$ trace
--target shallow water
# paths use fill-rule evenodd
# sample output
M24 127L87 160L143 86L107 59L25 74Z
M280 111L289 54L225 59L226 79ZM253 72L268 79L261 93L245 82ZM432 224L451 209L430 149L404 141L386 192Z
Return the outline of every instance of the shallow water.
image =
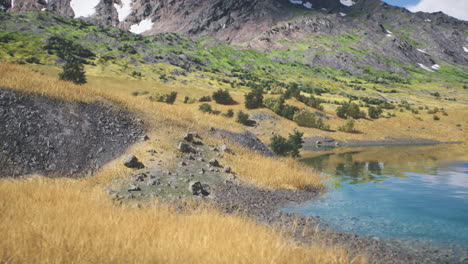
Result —
M285 211L317 216L333 228L339 231L356 233L362 235L386 238L440 242L468 246L468 162L455 160L461 155L446 155L455 152L457 146L422 146L418 147L372 147L356 149L341 149L339 154L326 153L303 159L304 163L311 165L329 175L330 190L318 200L311 201L301 205L286 207Z

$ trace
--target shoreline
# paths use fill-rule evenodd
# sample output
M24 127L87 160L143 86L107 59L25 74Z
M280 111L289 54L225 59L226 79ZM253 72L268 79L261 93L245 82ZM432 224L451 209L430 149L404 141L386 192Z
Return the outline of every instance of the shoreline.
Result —
M318 238L330 246L342 244L355 256L363 254L369 257L369 263L463 263L462 260L468 256L463 256L463 252L468 249L457 245L445 245L429 242L416 243L408 240L386 239L358 235L353 233L339 232L332 229L317 217L290 213L280 212L281 208L292 203L298 204L315 199L327 190L310 190L306 191L288 190L266 190L240 183L227 181L217 188L218 191L212 201L222 212L230 214L238 212L254 219L258 222L270 226L277 227L282 230L289 230L285 234L300 243L309 244L314 242ZM292 226L297 226L292 230L287 229Z

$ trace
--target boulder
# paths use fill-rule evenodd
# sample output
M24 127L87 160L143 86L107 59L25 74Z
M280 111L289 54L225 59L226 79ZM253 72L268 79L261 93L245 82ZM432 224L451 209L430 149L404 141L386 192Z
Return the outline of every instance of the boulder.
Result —
M138 158L133 155L130 155L124 160L123 165L129 168L140 169L144 168L144 166L138 159Z
M224 144L220 146L219 149L221 152L227 153L231 153L232 151L230 147L228 145Z
M232 172L231 167L227 166L224 167L224 172L227 173L231 173Z
M215 159L214 158L209 161L209 165L213 166L214 167L219 167L220 166L219 162Z
M148 181L147 185L150 186L160 185L160 180L158 179L153 179L149 181Z
M129 192L134 191L141 191L141 189L138 185L132 184L131 184L128 189Z
M191 181L189 184L189 190L193 195L202 196L207 196L210 194L209 190L209 186L198 181Z
M190 145L186 143L182 142L181 141L178 145L178 150L184 153L196 153L195 149Z
M188 133L184 135L183 139L188 142L192 142L194 138L194 135L192 133Z

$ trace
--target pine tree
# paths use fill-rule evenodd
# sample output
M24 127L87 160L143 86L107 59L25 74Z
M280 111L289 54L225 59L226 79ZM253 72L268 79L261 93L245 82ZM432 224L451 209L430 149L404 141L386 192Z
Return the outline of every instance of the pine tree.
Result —
M81 62L76 59L70 59L63 67L63 72L59 74L59 78L60 80L69 81L79 85L85 84L87 82L83 65Z

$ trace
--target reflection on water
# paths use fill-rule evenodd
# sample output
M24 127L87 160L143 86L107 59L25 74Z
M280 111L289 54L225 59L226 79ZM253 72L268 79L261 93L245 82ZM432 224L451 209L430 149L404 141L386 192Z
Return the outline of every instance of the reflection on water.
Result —
M420 146L418 147L374 147L354 149L337 149L337 153L306 153L303 162L314 167L330 176L331 190L318 201L312 201L302 205L285 208L286 211L319 216L337 230L367 235L394 238L425 240L454 243L468 246L468 162L455 161L464 156L464 149L459 146Z

